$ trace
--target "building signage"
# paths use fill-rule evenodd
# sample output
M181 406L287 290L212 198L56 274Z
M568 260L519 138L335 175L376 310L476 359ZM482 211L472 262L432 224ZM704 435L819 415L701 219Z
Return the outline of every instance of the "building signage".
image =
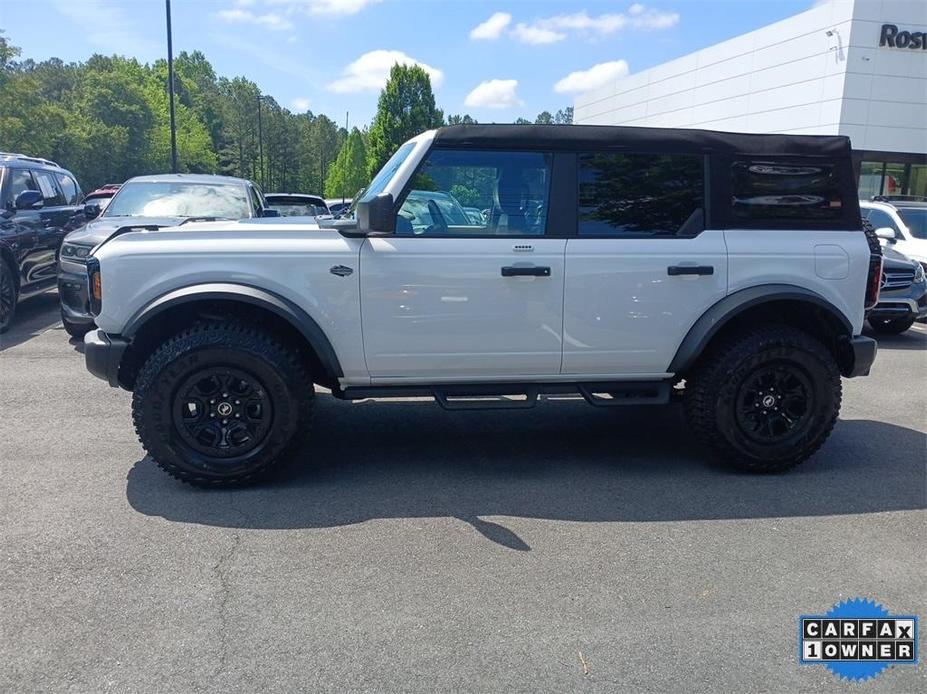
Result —
M882 24L879 46L883 47L915 49L927 50L927 32L915 32L904 30L899 31L898 26L893 24Z

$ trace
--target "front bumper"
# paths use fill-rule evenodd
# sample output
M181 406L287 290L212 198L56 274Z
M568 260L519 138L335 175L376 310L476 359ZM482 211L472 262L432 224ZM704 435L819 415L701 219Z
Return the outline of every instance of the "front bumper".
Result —
M91 324L95 321L89 310L89 303L87 273L86 267L78 264L62 262L59 266L57 279L61 309L68 321L79 324Z
M109 335L98 329L89 332L85 335L84 344L85 365L88 371L95 376L106 381L113 387L119 387L118 374L123 355L129 345L129 341L119 335Z
M854 336L846 343L847 349L846 354L848 363L843 375L848 378L869 375L871 367L875 359L878 348L876 340L862 336Z

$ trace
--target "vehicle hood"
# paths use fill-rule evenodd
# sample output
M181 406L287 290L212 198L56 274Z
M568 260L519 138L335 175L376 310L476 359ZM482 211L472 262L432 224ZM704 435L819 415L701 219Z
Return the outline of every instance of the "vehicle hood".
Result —
M97 246L107 240L119 228L130 226L149 226L166 227L175 226L184 221L185 217L107 217L103 216L90 221L82 227L67 235L66 242L84 245Z
M902 269L916 264L916 262L907 256L897 251L891 245L887 244L882 248L885 267L895 267Z

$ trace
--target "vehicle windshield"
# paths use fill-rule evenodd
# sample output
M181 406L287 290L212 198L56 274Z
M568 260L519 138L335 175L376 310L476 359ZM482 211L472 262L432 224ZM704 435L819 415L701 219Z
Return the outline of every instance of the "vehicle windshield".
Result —
M125 184L114 197L102 215L108 217L131 216L158 217L212 217L228 219L239 219L251 216L245 189L241 186L232 184L198 183L179 181L159 182L139 181Z
M914 238L922 239L927 239L927 208L899 208L898 213Z
M412 142L407 142L398 149L394 154L380 170L358 198L355 198L355 204L358 199L365 202L370 200L382 192L409 155L416 143ZM356 205L352 204L352 210Z
M289 201L285 202L268 201L268 208L278 211L280 215L285 217L304 216L316 216L329 214L329 212L322 206L306 202L293 202Z

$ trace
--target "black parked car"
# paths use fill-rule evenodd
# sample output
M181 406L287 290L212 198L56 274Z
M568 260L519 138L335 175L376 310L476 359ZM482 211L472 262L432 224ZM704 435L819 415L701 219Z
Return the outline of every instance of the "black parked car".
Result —
M79 203L83 195L75 177L53 161L19 154L0 153L0 256L0 334L8 329L13 320L18 300L54 287L57 257L64 237L69 230L69 222L80 209Z
M225 176L194 174L161 174L134 177L122 185L101 213L98 204L88 204L83 213L92 221L67 236L61 250L58 277L62 322L67 332L74 337L81 337L95 326L89 311L86 260L94 248L108 239L120 229L146 228L151 229L178 225L195 220L235 220L245 218L279 216L277 212L269 208L259 187L251 181Z

